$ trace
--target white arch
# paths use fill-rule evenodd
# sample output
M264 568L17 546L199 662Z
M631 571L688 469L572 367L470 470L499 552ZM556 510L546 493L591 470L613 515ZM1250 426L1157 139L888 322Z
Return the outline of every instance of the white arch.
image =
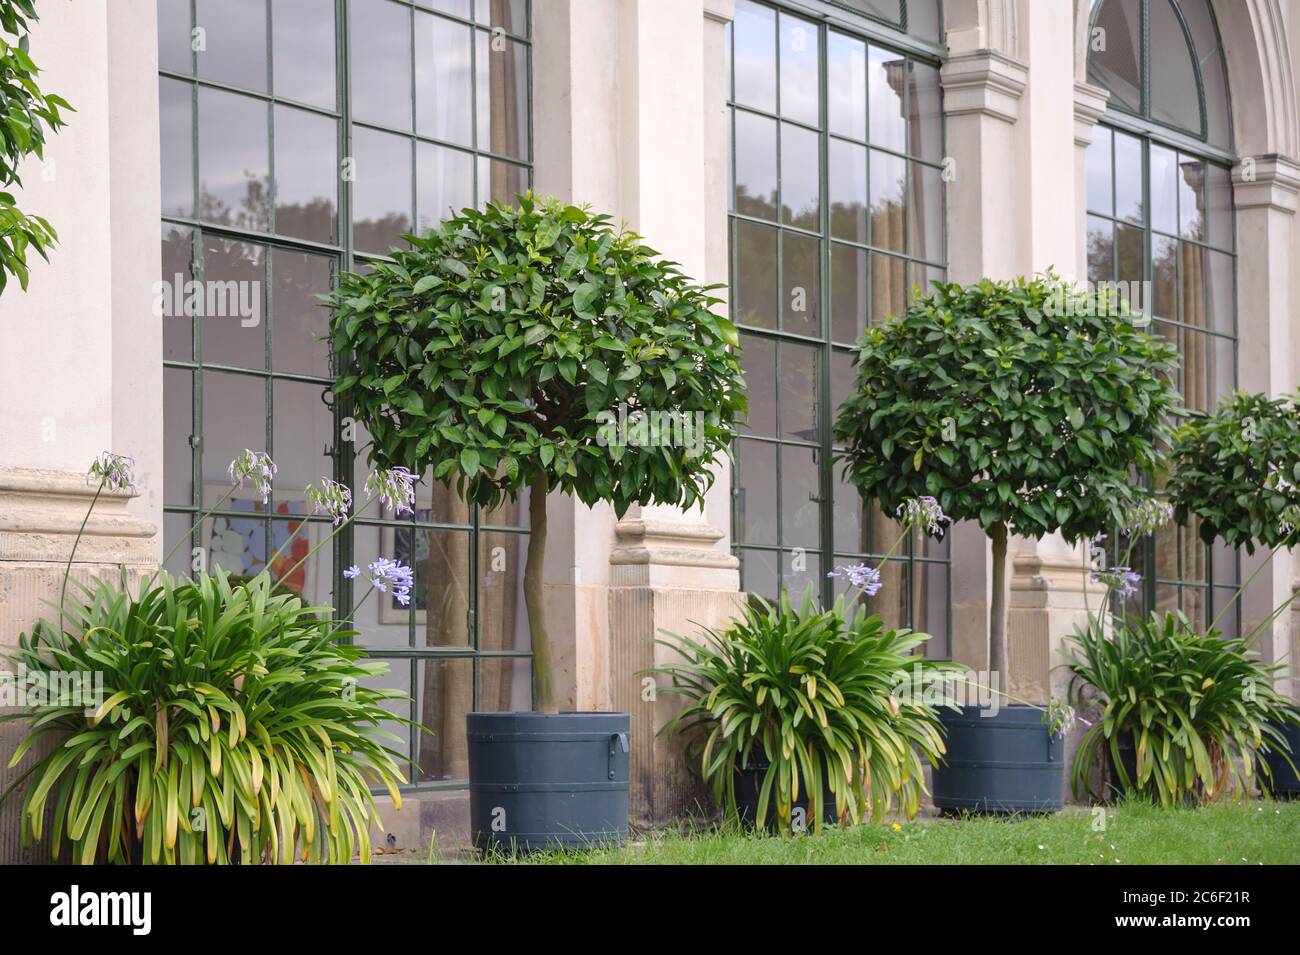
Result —
M1293 159L1300 158L1300 132L1298 128L1295 77L1288 41L1286 24L1280 0L1210 0L1217 21L1226 64L1231 102L1235 148L1239 154L1257 156L1277 154Z

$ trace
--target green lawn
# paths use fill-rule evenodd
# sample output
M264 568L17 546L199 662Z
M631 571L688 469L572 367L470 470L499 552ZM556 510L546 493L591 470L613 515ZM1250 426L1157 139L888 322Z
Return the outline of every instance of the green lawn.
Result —
M866 826L787 838L716 832L693 835L662 834L644 836L623 849L540 854L525 858L488 860L513 864L928 864L959 863L1012 864L1300 864L1300 803L1255 802L1244 806L1222 805L1199 809L1163 810L1149 805L1129 804L1107 809L1104 821L1086 809L1072 808L1056 816L1007 819L976 817L963 820L925 819L899 825Z

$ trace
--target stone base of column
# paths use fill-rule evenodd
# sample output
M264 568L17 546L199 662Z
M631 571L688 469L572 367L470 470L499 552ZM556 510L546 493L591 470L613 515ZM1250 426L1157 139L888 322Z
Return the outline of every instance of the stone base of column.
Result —
M611 701L614 708L631 714L630 812L633 827L659 827L686 816L712 814L714 800L684 755L685 740L660 734L660 730L684 704L677 694L661 691L662 682L647 671L677 656L671 648L654 642L666 632L694 636L704 627L720 627L736 615L741 601L737 558L714 547L724 534L705 523L647 518L625 519L616 526L617 543L611 555L609 602L611 645Z
M68 557L96 490L87 486L84 474L59 470L0 467L0 655L12 652L21 633L29 633L38 618L55 619L58 612L44 601L58 602ZM96 503L76 548L70 578L83 582L125 571L129 585L138 585L143 576L156 566L153 544L156 528L127 512L128 494L103 492ZM0 807L0 863L49 861L48 844L24 850L20 838L21 791L15 791ZM4 791L53 744L34 747L17 768L7 769L8 761L28 729L22 721L0 723L0 792ZM14 712L13 708L0 708L0 712ZM0 668L9 668L8 662L0 662Z
M1055 695L1063 699L1069 679L1059 666L1063 661L1061 650L1076 628L1086 627L1089 609L1099 612L1105 592L1104 585L1090 583L1081 558L1067 553L1031 551L1015 554L1008 615L1009 670L1006 691L1033 704L1044 705Z

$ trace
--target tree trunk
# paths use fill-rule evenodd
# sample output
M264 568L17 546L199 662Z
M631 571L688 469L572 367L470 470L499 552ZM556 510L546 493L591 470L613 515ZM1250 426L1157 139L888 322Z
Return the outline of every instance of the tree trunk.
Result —
M1009 581L1007 570L1007 548L1008 532L1005 523L1000 522L990 529L992 544L992 598L990 612L989 663L990 679L1001 681L992 687L1005 692L1009 686L1007 638L1006 634Z
M544 566L547 526L546 500L547 496L546 483L540 481L530 486L530 532L524 581L525 600L530 630L533 658L534 694L535 707L539 712L554 713L558 709L554 696L551 647L545 623Z

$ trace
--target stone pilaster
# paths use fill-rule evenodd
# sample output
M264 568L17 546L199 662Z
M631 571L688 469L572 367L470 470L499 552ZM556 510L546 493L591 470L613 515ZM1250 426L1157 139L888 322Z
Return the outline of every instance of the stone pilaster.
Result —
M155 526L128 513L129 494L102 493L86 520L96 488L87 486L84 474L52 469L0 467L0 655L7 655L16 647L20 634L29 633L36 620L57 618L57 611L46 602L58 600L65 568L83 519L87 521L74 557L70 578L83 583L124 572L132 586L157 565L153 554ZM24 851L20 843L21 790L0 805L0 863L36 861L46 857L41 848ZM0 723L0 792L4 791L44 751L37 747L14 770L6 769L9 757L28 730L22 721Z
M719 627L735 615L742 595L738 593L738 563L735 557L716 546L724 533L701 520L637 516L620 521L616 528L617 542L610 556L611 580L609 599L613 709L629 711L631 722L631 816L634 826L645 827L662 825L679 816L709 812L712 801L683 756L684 740L660 735L660 730L683 705L676 694L658 692L659 681L648 671L676 656L671 648L654 642L666 632L694 636L704 627Z

